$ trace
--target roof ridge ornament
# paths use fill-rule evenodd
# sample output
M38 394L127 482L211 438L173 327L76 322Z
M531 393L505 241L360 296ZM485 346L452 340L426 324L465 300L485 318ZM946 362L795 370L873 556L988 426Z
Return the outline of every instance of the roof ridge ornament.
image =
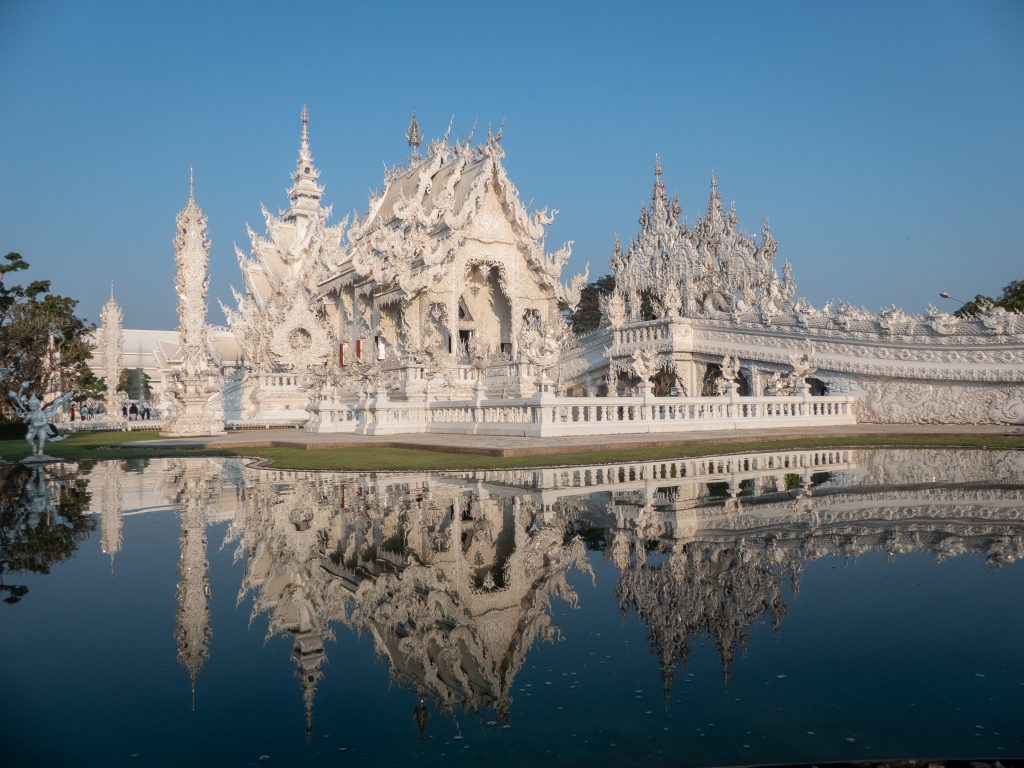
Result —
M320 172L315 168L310 146L308 125L309 121L309 114L308 107L304 104L300 114L301 122L300 145L296 167L292 175L293 185L288 191L292 212L300 208L308 215L318 208L323 194L323 188L316 183Z
M408 144L412 149L412 155L413 159L419 159L419 147L422 143L422 135L418 123L415 109L413 109L410 125L406 135L406 140Z
M308 123L309 117L307 105L304 104L300 114L302 126L301 130L300 149L300 156L305 157L310 156L309 140L308 133Z

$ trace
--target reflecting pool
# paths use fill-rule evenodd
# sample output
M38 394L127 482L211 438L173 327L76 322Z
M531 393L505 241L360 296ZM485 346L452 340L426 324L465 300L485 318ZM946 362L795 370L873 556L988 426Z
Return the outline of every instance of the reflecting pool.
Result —
M0 668L3 765L524 765L556 760L569 765L715 765L920 757L1022 757L1024 750L1024 452L818 450L534 470L355 475L258 469L236 459L186 459L0 468Z

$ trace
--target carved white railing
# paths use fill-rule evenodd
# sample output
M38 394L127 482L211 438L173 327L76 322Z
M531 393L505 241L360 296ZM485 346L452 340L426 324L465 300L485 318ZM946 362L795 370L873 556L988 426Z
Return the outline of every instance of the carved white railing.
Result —
M523 399L483 398L451 400L393 401L382 395L357 401L323 399L310 405L308 431L389 434L422 432L532 436L633 434L842 425L855 423L853 396L812 397L808 395L749 397L655 397L649 394L633 397L559 397L546 393Z
M286 428L295 429L303 428L304 424L302 416L298 416L293 419L260 418L258 419L230 419L226 420L224 425L226 430L232 431L254 429L282 429Z
M490 482L511 483L530 490L588 490L600 486L626 490L651 486L660 487L667 481L727 482L737 485L745 481L791 474L808 475L818 471L856 468L853 449L782 450L719 456L670 459L644 462L608 462L589 466L532 468L518 473L514 470L478 470L456 473L460 477ZM510 482L510 472L515 476Z
M100 431L159 431L167 424L164 420L142 420L132 421L125 419L109 421L95 419L84 421L64 421L57 425L60 432L69 433Z
M271 373L259 375L259 387L263 390L271 391L294 392L298 391L301 383L298 375L294 373Z

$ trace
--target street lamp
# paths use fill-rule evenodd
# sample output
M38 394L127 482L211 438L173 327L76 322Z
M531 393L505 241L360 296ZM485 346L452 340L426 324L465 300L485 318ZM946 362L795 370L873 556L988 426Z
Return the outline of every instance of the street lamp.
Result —
M962 305L967 303L957 298L953 297L946 291L943 291L939 293L940 298L956 301Z

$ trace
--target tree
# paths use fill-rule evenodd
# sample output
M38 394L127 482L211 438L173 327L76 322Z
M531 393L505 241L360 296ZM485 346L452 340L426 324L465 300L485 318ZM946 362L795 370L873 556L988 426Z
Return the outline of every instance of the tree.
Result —
M117 390L126 392L131 400L146 400L150 398L152 393L151 388L151 377L141 368L123 369L119 375Z
M596 329L600 326L602 319L600 307L600 297L609 295L614 291L616 286L614 276L610 275L604 275L594 282L586 284L581 291L580 301L576 310L570 314L573 332L579 334ZM649 321L657 318L652 299L652 292L645 291L640 293L639 320L644 321Z
M959 317L969 318L975 317L990 307L1001 307L1009 311L1024 313L1024 280L1015 280L1005 286L1000 297L996 299L979 294L972 300L964 303L954 314Z
M87 480L66 464L55 474L44 473L41 467L31 469L21 464L13 464L0 468L0 594L4 603L17 603L29 592L25 584L11 583L9 574L31 572L47 574L51 566L70 557L95 526L95 516L85 514L91 501Z
M36 280L25 286L10 284L7 279L10 274L27 269L29 265L18 253L8 253L0 262L0 370L8 370L8 380L0 385L9 389L22 381L34 381L33 392L41 397L54 392L78 389L92 377L87 364L92 352L91 334L94 329L75 314L77 300L50 293L50 281ZM7 410L6 397L2 407Z
M614 291L615 285L614 276L606 275L586 285L581 290L580 299L577 309L570 314L573 333L580 334L596 329L600 326L602 318L600 307L600 297L608 295Z

